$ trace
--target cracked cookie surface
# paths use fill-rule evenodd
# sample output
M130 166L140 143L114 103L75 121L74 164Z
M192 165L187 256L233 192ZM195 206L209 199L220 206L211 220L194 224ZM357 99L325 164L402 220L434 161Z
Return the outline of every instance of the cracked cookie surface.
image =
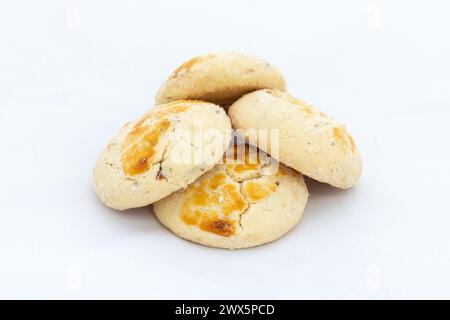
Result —
M229 132L231 128L230 121L223 109L216 105L205 102L189 100L180 100L163 105L156 106L137 120L126 124L109 142L99 158L94 169L93 180L95 189L100 198L107 206L120 210L148 205L189 184L220 161L231 139ZM200 134L212 129L215 134L213 139L206 139ZM199 149L203 152L202 158L194 158Z
M301 175L279 163L255 148L246 145L238 148L234 147L229 149L222 163L217 165L211 170L187 187L159 201L154 204L154 211L160 222L179 236L188 240L208 246L224 248L242 248L260 245L277 239L286 233L297 224L301 217L308 198L308 194L306 186Z

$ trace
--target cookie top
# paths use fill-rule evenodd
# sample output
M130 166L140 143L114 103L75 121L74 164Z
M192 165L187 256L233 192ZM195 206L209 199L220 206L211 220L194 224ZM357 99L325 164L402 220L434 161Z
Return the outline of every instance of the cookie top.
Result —
M123 126L109 142L99 158L94 169L93 180L96 191L100 198L107 206L121 210L148 205L189 184L220 161L229 144L231 137L231 130L230 121L223 109L216 105L206 102L181 100L153 108L139 119Z
M224 162L216 166L185 189L177 192L159 201L154 204L154 212L161 223L180 237L207 246L232 249L251 247L274 241L286 233L297 224L301 217L308 198L307 188L300 174L276 161L257 149L247 145L245 148L230 148Z
M156 95L156 104L161 104L180 99L194 99L206 101L218 104L224 107L228 106L244 94L256 90L265 88L270 89L276 89L284 91L286 87L284 78L280 71L264 60L260 58L237 52L225 52L223 53L212 53L196 57L184 63L175 70L163 84Z
M348 188L357 183L362 171L362 162L360 154L353 139L347 131L345 126L337 122L313 106L295 98L286 93L275 90L260 90L244 96L235 102L228 110L234 128L243 129L242 133L248 141L258 146L276 158L281 162L316 180L344 189ZM258 129L278 130L279 136L278 145L272 146L269 135L257 134Z

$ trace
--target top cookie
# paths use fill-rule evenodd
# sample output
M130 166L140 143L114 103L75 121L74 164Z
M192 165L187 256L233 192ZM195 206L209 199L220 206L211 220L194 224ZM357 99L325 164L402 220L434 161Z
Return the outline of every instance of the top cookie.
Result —
M163 84L156 95L156 104L161 104L180 99L191 99L207 101L226 107L245 94L260 89L277 89L285 92L286 87L284 78L280 71L263 59L237 52L226 52L224 53L212 53L193 58L179 66Z
M185 187L220 161L231 139L231 127L229 119L221 107L207 102L182 100L155 107L137 120L127 124L111 139L99 158L94 170L93 180L96 191L100 198L107 206L120 210L148 205L166 196L175 191Z
M235 102L229 109L228 115L231 119L233 127L237 129L243 129L242 133L249 142L256 145L281 162L316 180L344 189L351 187L358 181L362 170L362 160L353 139L349 134L344 126L314 107L283 92L275 90L260 90L244 96ZM270 134L261 134L261 129L278 130L279 137L271 139ZM273 142L280 142L274 145Z

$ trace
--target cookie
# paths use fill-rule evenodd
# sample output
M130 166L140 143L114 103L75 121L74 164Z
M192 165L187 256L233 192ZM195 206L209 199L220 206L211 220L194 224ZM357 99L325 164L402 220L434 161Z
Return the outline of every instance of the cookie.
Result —
M155 215L161 223L180 237L207 246L232 249L252 247L273 241L284 235L298 223L302 216L308 197L308 191L301 174L279 163L262 152L258 153L256 148L246 146L246 148L230 148L224 162L216 166L185 189L181 190L153 204Z
M148 205L186 186L211 168L222 159L224 153L227 149L231 139L231 130L230 121L223 109L216 105L207 102L182 100L155 107L136 121L126 124L109 142L97 161L93 175L94 187L101 200L109 207L120 210Z
M337 122L313 106L295 98L286 93L275 90L260 90L248 94L239 99L229 108L228 112L234 128L243 129L241 133L251 143L258 146L281 162L314 179L342 189L348 188L356 184L362 172L362 162L360 154L353 139L347 131L345 126ZM272 147L269 134L258 134L258 129L279 130L279 148L275 143ZM275 146L279 150L272 150Z
M260 89L276 89L284 91L286 86L284 78L280 71L263 59L237 52L227 52L223 53L212 53L194 58L184 63L176 69L160 88L156 96L156 104L161 104L180 99L194 99L206 101L218 104L225 107L228 106L244 94Z

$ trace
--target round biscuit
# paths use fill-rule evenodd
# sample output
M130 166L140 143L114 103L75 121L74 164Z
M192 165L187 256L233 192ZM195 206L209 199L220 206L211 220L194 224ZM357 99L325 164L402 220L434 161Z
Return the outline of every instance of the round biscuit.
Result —
M265 88L270 89L276 89L284 91L286 87L284 77L277 68L260 58L237 52L226 52L222 53L212 53L196 57L184 63L176 69L162 85L156 95L156 104L161 104L180 99L193 99L206 101L218 104L224 107L228 106L244 94L256 90Z
M362 162L360 154L353 139L347 131L345 126L337 122L313 106L295 98L286 93L275 90L259 90L243 96L229 108L228 112L234 129L240 129L240 133L252 144L256 145L283 163L312 178L339 188L346 189L356 184L360 177L362 170ZM273 143L269 134L259 134L260 130L265 130L269 133L273 130L278 130L278 143Z
M236 149L230 148L231 152L226 159L225 163L217 164L214 168L198 179L184 190L180 190L157 202L153 206L156 216L162 224L180 237L206 246L231 249L244 248L256 246L276 240L285 234L295 226L301 218L308 198L308 191L301 174L279 163L262 152L253 147L246 147L245 157L236 157Z
M181 100L153 108L139 119L125 125L109 142L101 154L94 169L93 178L94 187L101 200L109 207L120 210L148 205L186 186L219 162L227 149L231 139L231 127L229 118L221 107L207 102Z

